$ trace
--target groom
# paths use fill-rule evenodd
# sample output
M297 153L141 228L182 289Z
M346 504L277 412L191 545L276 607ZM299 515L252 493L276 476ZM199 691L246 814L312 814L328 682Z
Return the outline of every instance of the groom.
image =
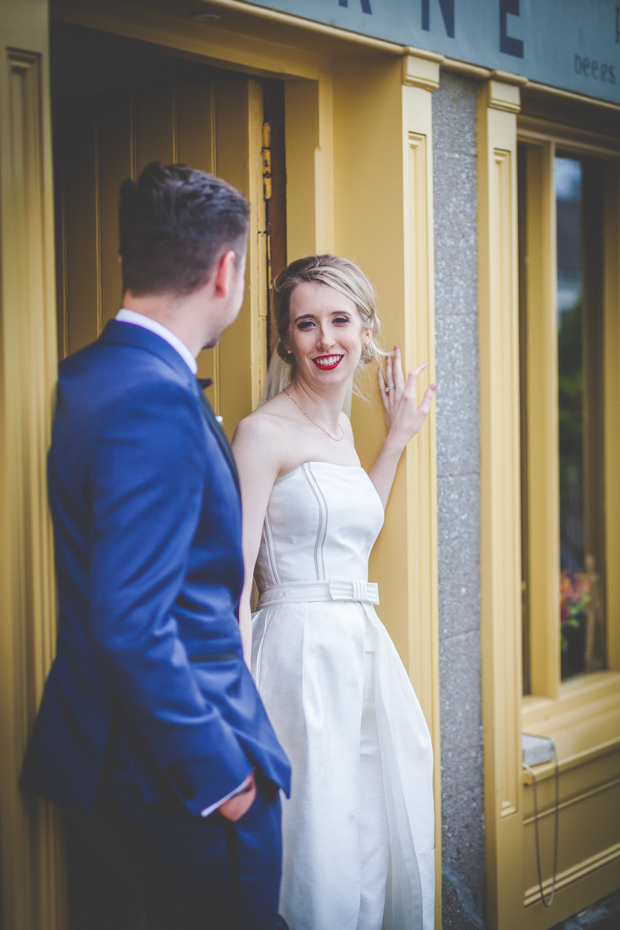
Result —
M61 363L49 466L49 480L60 605L57 654L48 678L22 776L23 787L56 801L63 808L68 846L70 930L133 930L141 906L150 930L276 930L281 856L279 789L289 791L290 767L272 729L243 658L237 612L243 577L240 500L237 474L228 443L196 379L196 357L204 347L213 347L238 314L243 298L249 206L244 197L225 182L183 166L148 165L137 182L125 181L120 194L120 254L124 288L123 308L96 342Z

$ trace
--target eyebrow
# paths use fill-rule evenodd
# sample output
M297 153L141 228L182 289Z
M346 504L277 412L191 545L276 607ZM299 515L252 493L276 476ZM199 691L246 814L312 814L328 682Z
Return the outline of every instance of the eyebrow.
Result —
M294 318L293 323L295 323L305 319L310 319L315 320L316 318L315 314L309 312L309 313L302 314ZM335 310L331 311L332 315L351 315L351 311L347 310Z

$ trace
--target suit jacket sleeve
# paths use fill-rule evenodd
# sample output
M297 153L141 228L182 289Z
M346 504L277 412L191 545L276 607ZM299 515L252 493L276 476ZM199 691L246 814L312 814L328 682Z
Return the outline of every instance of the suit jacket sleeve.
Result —
M171 609L182 587L203 500L208 463L204 451L204 422L197 397L184 387L161 382L127 396L104 417L90 471L93 526L90 572L90 631L114 694L137 726L162 770L177 790L184 781L201 786L194 793L181 790L183 802L196 814L237 788L252 769L235 735L218 710L198 688Z

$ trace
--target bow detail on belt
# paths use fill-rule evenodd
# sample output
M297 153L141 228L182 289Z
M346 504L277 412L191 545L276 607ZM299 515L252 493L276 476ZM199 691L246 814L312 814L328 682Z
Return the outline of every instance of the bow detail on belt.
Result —
M330 579L324 582L318 582L296 583L271 587L261 593L258 604L259 610L269 606L275 606L286 603L301 602L316 602L343 601L379 604L378 584L357 579L353 580Z

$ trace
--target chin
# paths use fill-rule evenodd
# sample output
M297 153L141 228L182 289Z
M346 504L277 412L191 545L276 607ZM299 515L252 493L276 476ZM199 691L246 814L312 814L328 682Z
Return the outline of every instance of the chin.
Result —
M311 373L313 380L318 381L321 385L332 386L336 387L349 380L354 375L354 370L341 369L340 365L337 369L329 371L324 371L318 370L312 363Z

